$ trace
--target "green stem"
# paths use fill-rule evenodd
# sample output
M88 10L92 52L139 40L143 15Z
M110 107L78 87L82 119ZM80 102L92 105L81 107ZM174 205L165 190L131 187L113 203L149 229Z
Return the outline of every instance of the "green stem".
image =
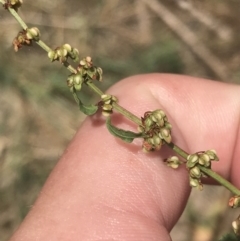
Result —
M8 9L9 11L21 26L25 31L28 27L22 19L18 14L13 8L9 7ZM3 0L0 0L1 3L3 4L7 3Z
M49 51L53 50L42 41L40 40L35 42L43 49L47 52L51 52Z
M88 81L84 83L91 88L94 92L100 96L104 95L104 93L95 85L90 81Z
M225 179L215 172L208 168L204 167L200 165L198 165L198 166L203 173L210 177L211 177L223 186L229 190L234 194L236 195L240 195L240 190L233 185Z
M186 158L190 155L189 154L179 147L178 146L171 142L172 143L167 144L169 143L166 143L168 146L180 156L184 158L186 160L188 159Z
M132 121L138 125L141 125L142 124L141 119L136 116L127 110L116 103L113 103L113 106L115 110L116 110L127 118Z
M115 110L119 112L119 113L123 115L128 119L132 121L138 125L141 125L141 119L136 116L118 104L117 103L113 103L112 105ZM96 93L101 96L104 94L99 88L90 81L87 81L86 84L87 85Z

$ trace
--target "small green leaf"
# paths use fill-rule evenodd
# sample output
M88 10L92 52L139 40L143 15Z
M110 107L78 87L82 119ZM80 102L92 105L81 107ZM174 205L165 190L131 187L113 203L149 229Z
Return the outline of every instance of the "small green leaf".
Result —
M111 124L111 120L109 116L106 121L106 124L108 129L111 134L122 139L124 141L130 143L136 138L138 138L143 137L143 133L136 133L129 131L125 131L127 130L120 129L116 127Z
M84 105L79 99L79 105L80 111L81 111L85 114L89 116L90 115L92 115L96 113L98 109L98 106L94 105Z

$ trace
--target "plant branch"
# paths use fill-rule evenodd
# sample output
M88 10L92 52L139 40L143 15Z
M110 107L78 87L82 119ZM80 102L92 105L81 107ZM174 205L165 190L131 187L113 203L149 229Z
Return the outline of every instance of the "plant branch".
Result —
M220 184L225 187L229 190L234 194L236 195L240 195L240 190L233 185L224 178L215 172L210 169L198 164L199 169L206 175L212 178L218 182ZM189 154L173 143L166 143L168 146L180 156L184 158L186 161Z
M222 185L224 186L233 193L237 195L240 195L240 190L238 189L233 185L222 177L210 169L198 164L198 166L203 173L210 177L211 177ZM112 105L114 109L123 115L127 118L132 121L138 125L142 125L142 120L115 102ZM189 154L173 143L167 143L165 142L170 148L180 156L186 160L187 160ZM10 7L8 7L9 12L10 12L25 31L28 27L22 19L14 9ZM99 88L90 81L86 81L85 84L90 88L97 94L101 96L104 94ZM43 41L39 40L35 42L41 47L41 48L47 52L53 51L52 50L52 49L46 45ZM73 67L66 61L62 63L70 72L76 74L77 70ZM80 101L76 93L74 92L73 91L73 96L75 100L79 105ZM157 3L153 0L152 1L149 7L152 7L154 2L155 6ZM0 0L1 3L3 4L7 3L4 0ZM157 4L157 9L159 8Z

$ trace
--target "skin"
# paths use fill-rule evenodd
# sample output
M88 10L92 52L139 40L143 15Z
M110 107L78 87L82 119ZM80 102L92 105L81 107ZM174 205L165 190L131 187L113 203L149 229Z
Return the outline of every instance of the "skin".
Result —
M162 161L172 153L165 145L160 152L145 154L141 149L141 140L136 140L131 144L127 144L109 134L104 124L104 117L96 117L87 118L80 128L49 177L33 207L10 241L38 241L42 240L55 241L103 241L162 240L166 241L171 240L169 233L181 214L187 201L190 191L188 180L188 174L184 166L176 170L167 167ZM173 127L173 142L190 153L211 149L216 149L221 161L213 163L212 169L231 181L235 185L240 189L240 166L239 162L240 152L239 124L240 116L240 86L222 83L185 76L152 74L135 76L121 81L112 87L108 92L118 97L120 104L138 116L142 116L145 111L161 108L165 111ZM116 114L112 122L119 127L136 131L135 125Z

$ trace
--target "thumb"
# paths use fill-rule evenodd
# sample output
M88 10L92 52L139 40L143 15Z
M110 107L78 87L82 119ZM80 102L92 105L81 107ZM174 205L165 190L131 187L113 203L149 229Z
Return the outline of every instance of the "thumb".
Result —
M20 227L11 240L37 240L72 240L152 240L171 240L169 232L178 219L184 207L189 194L188 176L185 169L173 170L163 165L163 158L167 158L167 151L163 149L159 152L148 154L142 153L140 145L137 141L132 144L126 144L110 135L102 121L94 118L87 118L48 179L36 203ZM161 108L166 111L173 126L174 141L187 150L191 150L195 148L191 138L186 138L194 128L194 123L190 127L185 118L177 123L178 118L188 115L189 109L186 104L194 101L191 95L182 98L180 86L187 86L187 90L198 91L200 85L208 86L210 82L198 81L192 78L162 75L143 75L126 79L113 87L109 92L119 97L119 103L138 116L143 116L144 112ZM114 120L120 128L133 128L132 124L117 115ZM196 102L203 102L206 100L196 98ZM182 130L189 131L184 137ZM208 130L202 127L203 135ZM192 81L196 85L191 85ZM207 88L207 92L212 90Z

